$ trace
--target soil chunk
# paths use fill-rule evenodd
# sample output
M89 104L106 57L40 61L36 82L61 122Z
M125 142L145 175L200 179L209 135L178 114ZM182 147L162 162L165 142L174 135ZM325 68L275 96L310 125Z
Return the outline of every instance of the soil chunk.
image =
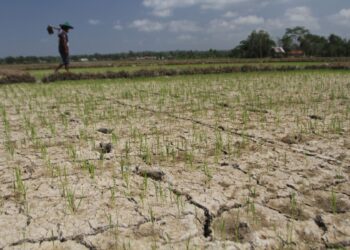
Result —
M162 171L157 169L141 169L138 167L136 167L135 172L137 174L141 176L147 176L147 177L152 179L156 181L162 181L165 175L166 174Z
M292 144L296 144L304 142L305 140L304 136L303 136L300 134L289 134L287 135L280 140L285 143L290 145Z
M99 128L97 131L104 134L111 134L113 131L113 129L103 128Z
M99 146L100 146L100 149L103 154L110 153L112 150L112 144L110 143L103 143L101 142Z
M318 227L319 227L325 232L327 231L327 227L323 220L324 219L320 216L322 215L317 215L314 220Z
M309 118L315 120L323 120L323 118L317 115L309 115Z

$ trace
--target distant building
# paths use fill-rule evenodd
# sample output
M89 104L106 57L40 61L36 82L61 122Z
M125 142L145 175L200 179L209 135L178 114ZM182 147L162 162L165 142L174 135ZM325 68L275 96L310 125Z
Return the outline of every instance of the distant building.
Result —
M82 58L81 57L80 62L88 62L90 60L87 58Z
M272 49L272 53L273 57L275 57L279 58L284 57L286 53L284 49L282 48L284 47L273 47Z
M305 54L303 50L292 50L288 52L288 56L291 57L301 57L305 56Z

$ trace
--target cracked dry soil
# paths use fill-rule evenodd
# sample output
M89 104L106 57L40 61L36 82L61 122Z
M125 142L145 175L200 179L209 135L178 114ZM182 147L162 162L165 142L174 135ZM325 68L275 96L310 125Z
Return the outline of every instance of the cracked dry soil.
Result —
M70 82L47 85L20 85L0 86L1 121L0 126L0 249L309 249L350 248L350 139L349 135L350 93L350 74L341 72L263 73L128 80Z

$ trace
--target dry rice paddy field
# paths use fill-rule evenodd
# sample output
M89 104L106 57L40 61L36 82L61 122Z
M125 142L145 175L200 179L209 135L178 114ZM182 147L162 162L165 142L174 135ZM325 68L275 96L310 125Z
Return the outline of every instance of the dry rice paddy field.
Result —
M257 73L129 79L70 82L59 82L51 84L18 84L0 85L0 249L347 249L350 245L350 73L345 71L299 71L301 72Z

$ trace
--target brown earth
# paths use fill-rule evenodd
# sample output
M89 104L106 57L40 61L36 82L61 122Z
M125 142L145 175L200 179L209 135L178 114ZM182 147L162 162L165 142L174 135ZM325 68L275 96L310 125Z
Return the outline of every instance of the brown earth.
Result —
M71 82L46 85L0 85L0 109L1 113L0 134L0 249L320 249L350 247L350 151L349 146L350 74L342 72L288 73L260 73L129 80Z

